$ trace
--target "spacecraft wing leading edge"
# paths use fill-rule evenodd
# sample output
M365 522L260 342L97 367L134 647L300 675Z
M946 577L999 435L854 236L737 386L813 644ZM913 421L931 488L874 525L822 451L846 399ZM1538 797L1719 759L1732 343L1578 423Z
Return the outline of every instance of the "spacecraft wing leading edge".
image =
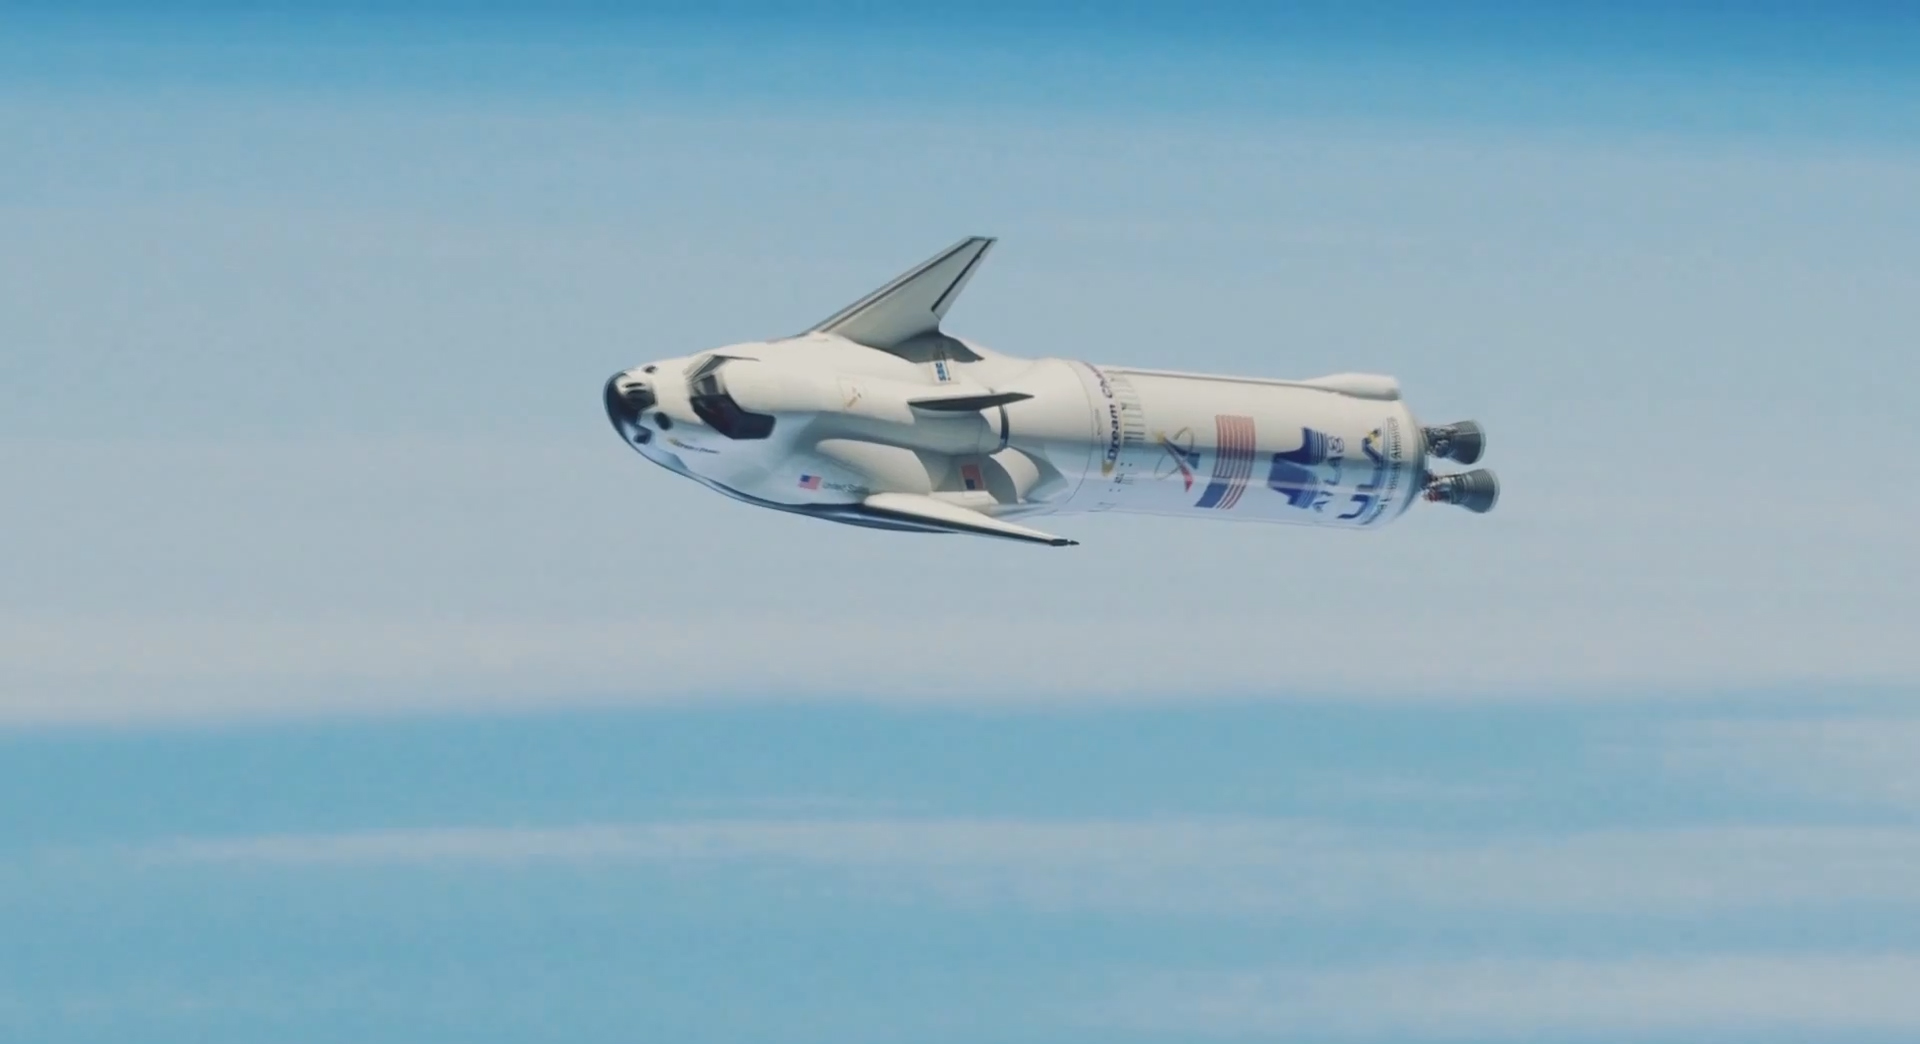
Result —
M895 352L917 338L938 334L941 321L995 241L992 237L973 236L962 240L812 327L807 333L831 333L882 351Z
M928 530L997 537L1056 546L1075 546L1076 541L996 519L971 509L926 495L897 493L878 493L867 497L862 505L861 515L909 523Z

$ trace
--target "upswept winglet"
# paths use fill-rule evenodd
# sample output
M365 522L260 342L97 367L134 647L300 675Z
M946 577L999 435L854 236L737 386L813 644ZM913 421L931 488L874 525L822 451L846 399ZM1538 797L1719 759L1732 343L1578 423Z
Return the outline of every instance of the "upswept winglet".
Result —
M812 327L807 333L831 333L882 351L894 351L913 339L939 333L940 322L996 239L977 235L962 240Z
M863 514L912 523L930 530L998 537L1054 546L1076 546L1079 542L1000 520L962 506L921 494L881 493L868 496L862 504Z

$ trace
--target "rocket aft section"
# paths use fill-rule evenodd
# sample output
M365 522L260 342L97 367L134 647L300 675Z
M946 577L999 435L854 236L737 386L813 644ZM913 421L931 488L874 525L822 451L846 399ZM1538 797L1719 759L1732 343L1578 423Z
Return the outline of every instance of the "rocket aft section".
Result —
M1435 461L1476 464L1485 449L1485 433L1472 421L1424 427L1408 409L1392 377L1348 373L1295 381L1101 365L1059 358L1020 359L947 334L940 321L993 242L976 237L960 243L798 336L731 346L627 369L608 379L603 396L609 417L628 445L662 467L756 506L875 528L982 535L1059 546L1075 543L1014 521L1028 516L1114 511L1365 529L1399 518L1417 498L1488 512L1498 499L1498 480L1486 469L1437 475Z

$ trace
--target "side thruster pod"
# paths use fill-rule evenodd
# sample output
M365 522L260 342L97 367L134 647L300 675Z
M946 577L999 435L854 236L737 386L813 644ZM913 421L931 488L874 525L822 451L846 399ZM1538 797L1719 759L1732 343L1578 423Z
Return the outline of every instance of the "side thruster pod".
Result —
M1491 470L1476 469L1460 474L1433 477L1428 483L1424 494L1427 501L1456 504L1476 513L1485 513L1493 507L1498 499L1499 489L1497 478Z
M1471 420L1425 428L1424 433L1430 453L1434 456L1471 466L1479 461L1485 448L1485 436L1482 428Z

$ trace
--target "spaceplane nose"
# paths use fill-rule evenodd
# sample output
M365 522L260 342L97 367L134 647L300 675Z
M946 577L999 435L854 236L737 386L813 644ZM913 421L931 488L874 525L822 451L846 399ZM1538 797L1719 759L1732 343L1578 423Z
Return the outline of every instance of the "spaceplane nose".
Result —
M630 371L622 371L611 376L604 386L603 395L606 410L610 420L623 437L631 441L646 442L652 434L639 424L645 411L655 405L657 400L647 379Z

